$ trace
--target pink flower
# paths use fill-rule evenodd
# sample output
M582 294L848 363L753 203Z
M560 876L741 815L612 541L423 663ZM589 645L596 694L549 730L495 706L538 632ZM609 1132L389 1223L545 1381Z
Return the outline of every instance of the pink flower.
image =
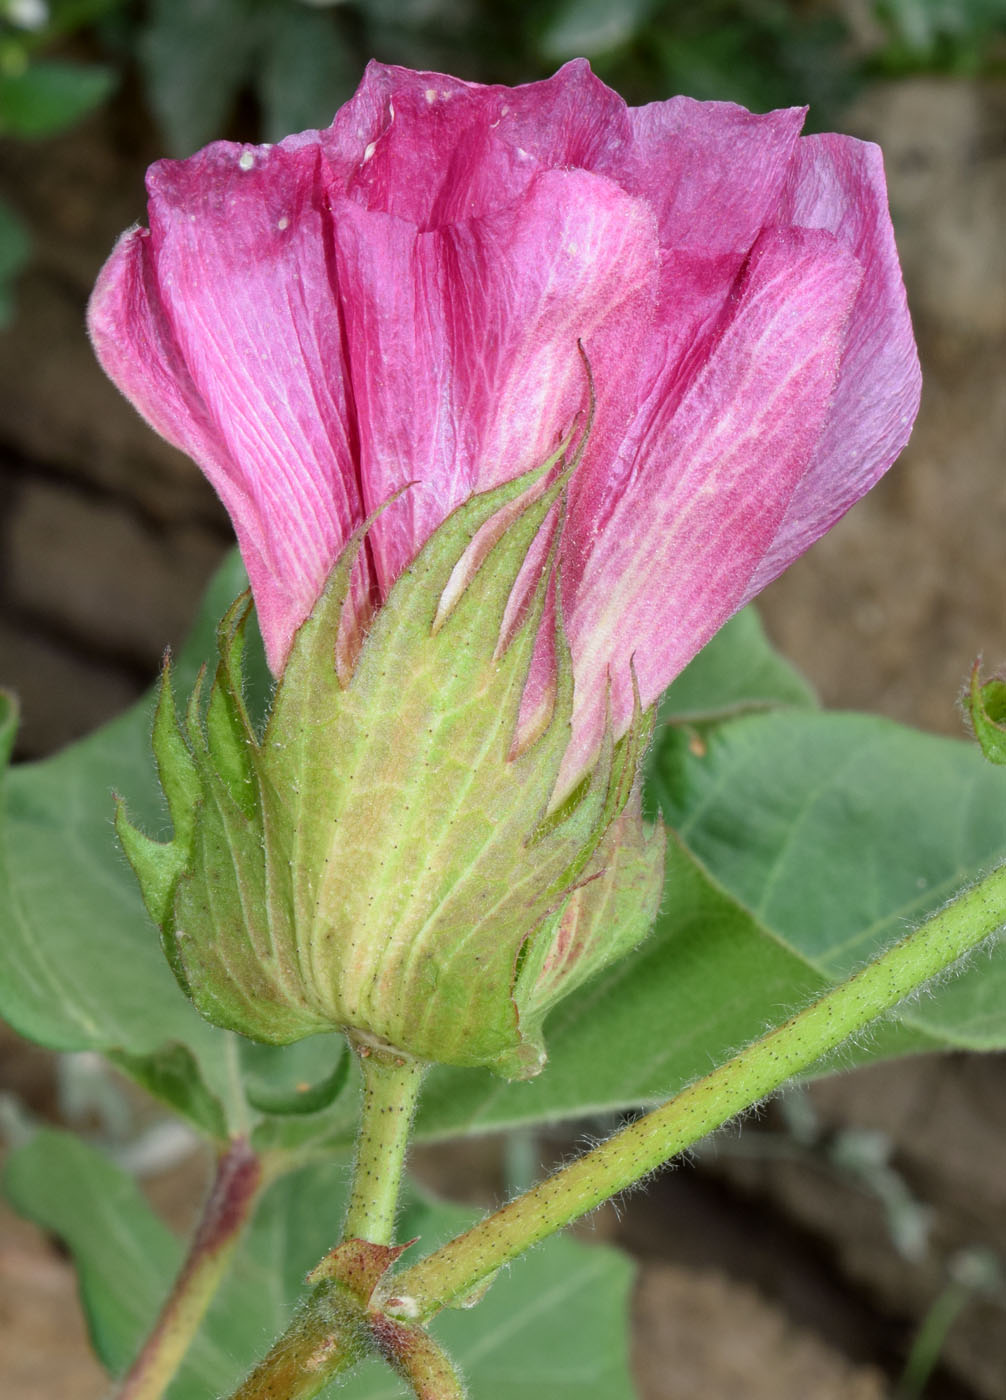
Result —
M148 174L150 228L127 231L104 267L89 309L91 336L106 371L158 431L197 460L230 511L247 567L270 663L276 674L351 530L399 487L414 481L369 534L366 592L377 603L437 524L463 499L543 461L575 424L586 403L581 342L596 384L596 416L583 461L572 481L561 556L561 595L575 671L574 727L562 786L569 788L599 747L608 677L617 735L632 717L632 662L646 707L720 626L828 528L882 475L906 442L919 400L919 372L876 147L839 135L800 137L801 109L754 115L733 105L677 98L632 110L577 60L546 81L510 90L374 64L328 131L297 134L271 148L215 143L186 161L159 161ZM532 690L540 691L549 660L544 646Z

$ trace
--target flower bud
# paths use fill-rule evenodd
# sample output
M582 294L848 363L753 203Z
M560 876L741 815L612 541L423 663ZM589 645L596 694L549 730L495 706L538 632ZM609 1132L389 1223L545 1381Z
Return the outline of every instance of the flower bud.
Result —
M1001 675L982 682L980 660L974 663L969 683L962 697L962 702L973 732L985 756L990 762L1001 765L1006 763L1006 680Z
M366 536L361 528L341 555L315 608L296 634L263 734L256 734L242 699L242 647L250 602L239 598L219 627L220 661L204 704L198 685L184 721L176 714L169 669L165 668L153 740L175 831L171 843L159 844L135 831L120 808L117 828L179 981L208 1020L259 1040L280 1044L336 1028L426 1061L489 1067L512 1078L537 1073L544 1061L541 1021L556 1001L644 936L656 912L662 883L663 841L641 820L637 775L648 726L639 710L617 744L609 724L597 763L555 811L549 807L569 737L573 700L572 669L555 594L560 502L568 474L554 457L541 468L470 500L447 518L396 582L348 671L337 666L335 642L352 597L354 566ZM541 626L555 626L556 678L549 717L538 736L517 747L521 703ZM534 574L515 625L511 598L535 541Z

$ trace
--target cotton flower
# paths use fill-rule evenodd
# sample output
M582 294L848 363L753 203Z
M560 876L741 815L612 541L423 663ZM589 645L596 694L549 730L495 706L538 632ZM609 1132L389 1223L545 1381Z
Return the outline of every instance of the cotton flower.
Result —
M125 233L102 272L88 311L92 340L106 371L158 431L196 459L233 518L278 694L263 737L248 729L232 674L237 622L228 623L208 730L177 731L167 690L156 739L176 830L171 857L119 823L179 977L210 1019L277 1041L339 1025L415 1056L527 1073L540 1066L539 1023L551 1003L641 937L659 902L661 847L641 821L636 778L644 712L719 627L837 520L887 469L906 441L918 404L919 372L876 147L839 135L801 137L802 109L754 115L734 105L681 98L630 109L578 60L548 80L509 90L374 64L331 126L261 147L216 143L185 161L160 161L148 172L149 226ZM467 550L472 528L490 529L491 491L517 522L489 554ZM520 500L507 482L538 483Z
M841 135L800 136L801 108L754 115L734 105L679 98L631 109L577 60L546 81L508 90L374 64L328 131L300 133L268 148L215 143L186 161L159 161L148 174L150 228L126 232L103 271L90 307L90 331L104 368L158 431L197 460L231 513L248 570L270 663L276 675L352 529L407 483L411 484L370 531L359 628L436 525L460 502L543 461L585 407L581 344L596 384L595 424L571 488L561 559L561 597L577 680L572 742L562 781L568 789L598 751L609 677L616 735L626 728L633 709L631 659L646 707L733 612L781 572L877 480L905 444L918 404L919 370L890 223L879 149ZM543 646L531 689L548 687Z

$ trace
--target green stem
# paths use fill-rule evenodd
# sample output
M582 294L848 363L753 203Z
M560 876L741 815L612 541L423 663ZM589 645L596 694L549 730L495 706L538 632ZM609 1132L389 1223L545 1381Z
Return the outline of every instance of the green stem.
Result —
M467 1295L496 1270L538 1242L637 1181L810 1066L949 967L1006 923L1006 866L1001 866L847 981L656 1110L648 1114L398 1276L387 1311L413 1320L427 1319L452 1300Z
M323 1288L316 1290L285 1333L232 1395L231 1400L311 1400L327 1387L333 1379L354 1367L366 1352L358 1315L334 1310L330 1305L331 1291Z
M317 1289L288 1331L231 1400L310 1400L369 1349L381 1350L394 1364L402 1349L381 1340L397 1323L409 1331L453 1300L470 1295L503 1264L646 1174L810 1066L941 972L1006 924L1006 869L1003 865L853 977L673 1099L393 1279L382 1308L371 1303L366 1315L339 1313L337 1289ZM407 1377L421 1400L455 1400L461 1385L449 1372L435 1379L446 1389L421 1390L421 1377ZM354 1189L353 1221L364 1220L369 1193ZM377 1214L387 1223L387 1205Z
M417 1400L465 1400L465 1387L451 1360L424 1329L397 1322L383 1314L376 1314L371 1318L370 1331L372 1343L407 1384Z
M343 1287L324 1284L316 1288L287 1331L232 1396L230 1400L313 1400L337 1377L349 1371L366 1355L379 1355L405 1380L416 1400L464 1400L465 1389L452 1363L424 1329L393 1319L351 1297Z
M244 1138L235 1138L219 1157L214 1181L185 1261L150 1335L115 1393L114 1400L160 1400L174 1376L218 1288L245 1225L250 1219L265 1182L261 1161Z
M383 1245L390 1244L393 1238L395 1215L411 1125L426 1066L414 1060L357 1043L363 1078L363 1100L352 1189L343 1232L343 1239L356 1238Z

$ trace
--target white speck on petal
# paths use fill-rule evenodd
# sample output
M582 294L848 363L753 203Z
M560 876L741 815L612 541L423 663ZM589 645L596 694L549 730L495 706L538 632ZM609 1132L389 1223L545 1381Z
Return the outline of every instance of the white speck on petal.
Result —
M254 167L255 161L255 155L251 150L243 152L238 161L239 168L245 172L249 171Z
M376 142L372 141L366 146L363 155L363 161L364 163L370 160L373 156L376 150Z
M288 217L284 215L277 221L277 229L282 231L288 228L290 222Z
M426 102L430 104L434 103L437 99L437 91L432 88L426 89L424 94Z

